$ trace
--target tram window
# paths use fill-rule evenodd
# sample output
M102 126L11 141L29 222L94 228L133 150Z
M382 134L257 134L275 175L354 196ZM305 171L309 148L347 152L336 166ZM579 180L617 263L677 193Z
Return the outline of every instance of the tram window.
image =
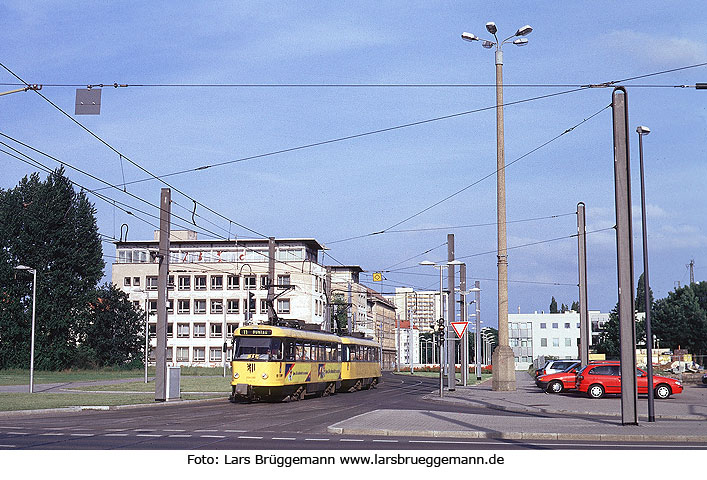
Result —
M282 350L282 343L281 339L250 337L236 337L234 347L234 360L268 360L272 354L276 351L278 356Z
M337 361L341 361L341 345L337 344L335 346L335 356L334 360Z
M309 342L305 342L304 345L303 351L303 355L302 359L306 361L310 361L312 357L311 352L311 343Z
M281 339L272 339L271 344L270 360L283 360L283 343Z
M332 344L328 343L325 346L325 361L334 361Z
M320 361L327 361L325 346L324 344L319 344L318 347L318 356L317 360Z

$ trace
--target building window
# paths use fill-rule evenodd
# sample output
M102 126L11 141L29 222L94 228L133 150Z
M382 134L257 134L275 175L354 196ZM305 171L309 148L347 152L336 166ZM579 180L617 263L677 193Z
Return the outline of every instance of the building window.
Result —
M191 277L189 276L179 276L178 279L178 289L183 291L186 290L190 290L191 288Z
M177 337L180 338L188 338L189 336L189 324L180 323L178 324L177 325Z
M229 290L233 290L241 288L240 287L240 277L236 275L228 275L227 280L227 287Z
M205 338L206 334L206 328L205 324L201 323L199 324L194 324L193 335L194 338Z
M244 277L244 289L249 290L256 289L256 285L257 279L255 275L249 275Z
M565 338L565 346L572 346L572 339L570 338Z
M552 323L552 327L553 329L557 329L559 327L558 323Z
M233 323L229 323L228 325L227 323L227 335L230 337L232 337L238 327L237 324Z
M261 283L260 289L268 289L269 279L270 278L266 275L264 275L260 277Z
M559 338L553 338L553 347L559 347Z
M203 347L194 347L193 354L193 361L196 362L204 362L205 360L205 348Z
M195 299L194 302L194 313L197 314L205 314L206 312L206 300L204 299Z
M222 349L220 348L210 348L210 355L209 360L212 362L221 362L222 358Z
M248 300L244 300L244 302L249 303L247 311L250 313L256 313L256 299L254 298L250 298L248 302Z
M280 286L290 286L290 275L278 275L277 278L277 285Z
M546 328L546 323L540 323L540 328L542 329L546 329L547 327Z
M141 280L140 282L140 277L133 277L133 286L140 286Z
M222 290L223 288L223 276L219 275L220 276L211 276L211 289L214 290Z
M576 328L580 328L580 324L579 321L576 325Z
M173 314L174 312L174 300L170 299L167 299L166 302L166 309L168 314Z
M152 323L151 322L148 326L148 333L150 338L152 338L156 337L156 324Z
M232 314L238 314L239 312L239 307L240 303L239 299L228 299L227 302L227 313Z
M206 290L207 286L207 283L206 276L194 276L194 290Z
M157 311L157 300L149 300L148 303L148 313L151 314L155 314Z
M124 286L131 286L131 277L124 277Z
M261 299L260 302L260 313L263 314L267 314L268 312L267 307L267 303L266 299Z
M173 336L173 323L169 322L167 324L167 336L168 338L172 338Z
M547 338L541 338L541 342L540 346L543 347L547 347Z
M278 299L277 304L277 309L278 313L287 314L291 313L290 312L290 299Z
M166 354L165 358L167 362L172 362L173 360L173 351L172 347L168 347L166 350Z
M180 314L189 314L190 312L190 300L188 299L179 299L178 302L178 308L177 313Z
M210 302L210 313L213 314L222 314L223 312L223 300L219 299L212 299Z
M168 290L174 290L175 286L174 279L174 275L169 275L168 278L167 286Z
M567 322L564 324L564 328L566 328L566 329L570 328L570 324L571 323Z
M147 276L146 279L146 290L157 290L158 286L158 277L156 276Z
M222 324L220 323L211 323L210 326L210 335L208 335L212 338L221 338L222 336Z
M187 347L177 347L177 351L176 360L178 362L188 362L189 360L189 348Z

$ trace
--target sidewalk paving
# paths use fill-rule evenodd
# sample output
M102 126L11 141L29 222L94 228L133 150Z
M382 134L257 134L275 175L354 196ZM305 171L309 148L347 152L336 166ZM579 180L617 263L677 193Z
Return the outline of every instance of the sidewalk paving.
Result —
M428 410L377 410L328 426L329 433L362 435L472 438L487 438L517 440L566 440L660 442L685 442L707 444L707 387L689 384L683 393L665 400L655 400L656 422L647 422L647 396L638 396L639 425L623 425L621 417L621 400L619 396L610 396L597 400L576 393L546 394L534 385L534 380L525 372L517 372L517 389L513 392L496 392L492 390L490 379L476 386L458 387L452 392L445 391L445 396L440 399L438 391L425 396L425 400L436 404L487 408L492 411L485 415Z

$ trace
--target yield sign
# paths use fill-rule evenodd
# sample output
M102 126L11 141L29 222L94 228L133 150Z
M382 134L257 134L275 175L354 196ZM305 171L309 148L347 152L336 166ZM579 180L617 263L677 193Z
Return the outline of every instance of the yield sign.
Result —
M451 322L451 324L458 337L461 339L468 325L468 322Z

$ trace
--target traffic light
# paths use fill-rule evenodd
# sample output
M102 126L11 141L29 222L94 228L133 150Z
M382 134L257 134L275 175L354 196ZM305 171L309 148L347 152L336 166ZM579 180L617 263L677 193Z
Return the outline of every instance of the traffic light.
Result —
M436 328L435 329L439 336L438 338L439 342L443 342L445 330L444 319L440 318L437 322Z

